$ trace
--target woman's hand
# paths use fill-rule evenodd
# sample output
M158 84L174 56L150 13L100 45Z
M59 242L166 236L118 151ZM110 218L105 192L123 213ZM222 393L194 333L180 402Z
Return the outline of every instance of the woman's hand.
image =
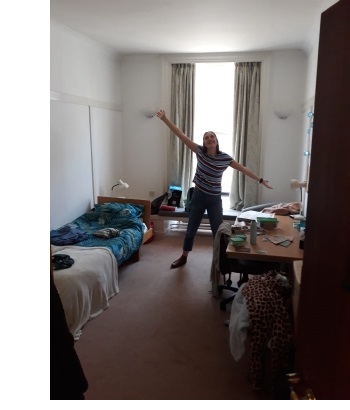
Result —
M158 118L162 120L163 119L166 117L165 111L163 110L159 110L156 115L157 115Z
M273 189L269 184L267 180L263 180L262 182L262 186L263 184L266 188L270 189Z

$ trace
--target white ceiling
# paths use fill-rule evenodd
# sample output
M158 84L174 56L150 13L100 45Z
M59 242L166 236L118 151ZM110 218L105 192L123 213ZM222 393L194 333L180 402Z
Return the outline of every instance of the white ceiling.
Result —
M237 52L280 49L302 49L308 52L314 29L319 26L320 13L339 0L51 0L51 18L88 37L113 49L122 54L141 53L194 53Z

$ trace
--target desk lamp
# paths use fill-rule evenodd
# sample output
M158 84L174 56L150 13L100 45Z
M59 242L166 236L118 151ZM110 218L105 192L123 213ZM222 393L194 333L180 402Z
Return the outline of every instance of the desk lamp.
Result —
M296 215L291 215L292 218L299 220L305 220L305 218L302 214L303 201L302 192L302 188L305 188L307 185L307 181L305 181L301 182L295 179L291 179L290 184L291 189L300 189L300 202L301 210L300 214Z
M113 191L114 188L117 187L117 189L121 189L123 188L128 189L129 187L129 185L125 182L124 182L121 180L120 180L116 183L118 184L113 185L111 189Z

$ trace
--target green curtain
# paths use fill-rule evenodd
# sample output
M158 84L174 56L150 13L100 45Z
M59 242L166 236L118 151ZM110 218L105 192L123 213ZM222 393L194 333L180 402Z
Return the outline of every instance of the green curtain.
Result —
M179 127L189 138L193 139L194 109L194 95L195 73L195 64L172 64L171 94L171 111L170 115L171 121ZM177 136L171 133L170 137L169 168L168 172L169 178L169 184L181 186L183 191L182 200L185 199L192 180L192 165L193 153Z
M260 147L259 124L261 62L235 63L234 119L233 156L235 160L248 168L255 173L259 175L260 163ZM233 170L233 175L230 196L230 208L240 210L243 208L258 204L258 191L259 187L258 183L240 172Z

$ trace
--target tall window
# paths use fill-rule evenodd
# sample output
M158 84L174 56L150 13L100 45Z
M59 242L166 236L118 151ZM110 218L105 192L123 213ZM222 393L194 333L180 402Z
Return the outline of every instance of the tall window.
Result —
M220 150L232 156L233 142L233 119L234 80L235 68L234 63L196 63L195 94L194 127L194 141L202 146L203 142L203 136L206 131L214 131L218 138ZM232 175L232 169L230 168L224 172L222 182L222 193L229 193L231 185ZM197 164L196 158L194 156L193 167L193 175Z

